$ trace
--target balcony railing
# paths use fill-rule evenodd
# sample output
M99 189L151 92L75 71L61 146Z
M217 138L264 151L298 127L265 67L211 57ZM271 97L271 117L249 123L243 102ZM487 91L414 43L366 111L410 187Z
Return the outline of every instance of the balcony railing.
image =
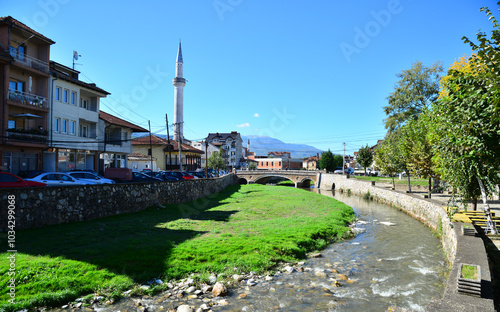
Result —
M42 108L47 108L47 98L41 96L25 93L27 92L9 90L9 100L18 103L24 104L31 105Z
M11 129L7 129L6 136L8 141L15 141L20 142L31 143L46 144L48 135L46 131L34 130L27 130Z
M49 68L48 63L33 57L29 56L25 54L18 54L16 50L11 50L10 53L13 58L14 56L15 62L16 64L20 64L34 69L42 72L47 73L49 72Z

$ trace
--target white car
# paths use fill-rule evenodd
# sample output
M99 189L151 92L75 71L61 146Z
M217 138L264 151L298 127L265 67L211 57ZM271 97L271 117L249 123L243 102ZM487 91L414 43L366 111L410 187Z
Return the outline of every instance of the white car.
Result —
M91 172L73 171L75 172L70 172L67 174L79 181L85 181L89 182L93 184L115 184L115 181L100 176L92 173Z
M47 173L42 173L32 178L25 180L29 181L33 181L45 183L48 186L56 186L77 185L89 185L96 184L86 181L82 180L78 180L65 173L59 172L45 172Z

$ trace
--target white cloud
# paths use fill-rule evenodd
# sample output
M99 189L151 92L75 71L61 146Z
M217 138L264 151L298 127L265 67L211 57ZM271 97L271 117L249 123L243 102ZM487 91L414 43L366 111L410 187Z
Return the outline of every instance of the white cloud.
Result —
M252 116L255 117L259 117L261 116L257 113L256 113Z
M250 127L250 125L247 121L247 123L244 123L236 126L239 128L248 127Z

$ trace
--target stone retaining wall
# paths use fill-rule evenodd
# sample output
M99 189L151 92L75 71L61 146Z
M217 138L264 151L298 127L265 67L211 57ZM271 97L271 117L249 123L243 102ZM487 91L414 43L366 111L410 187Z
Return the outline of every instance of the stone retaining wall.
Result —
M20 188L0 189L1 210L0 215L0 231L7 231L7 209L9 196L15 196L15 226L16 230L77 221L90 220L118 214L136 212L156 205L187 202L218 192L237 182L234 173L220 178L187 180L167 182L118 184L108 185L74 186L34 188Z

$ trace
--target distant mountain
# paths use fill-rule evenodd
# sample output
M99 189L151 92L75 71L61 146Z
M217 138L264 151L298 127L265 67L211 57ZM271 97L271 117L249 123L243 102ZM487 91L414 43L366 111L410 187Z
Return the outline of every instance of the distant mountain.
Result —
M304 144L296 144L286 143L280 140L273 138L265 136L250 135L248 136L242 136L243 142L244 147L250 139L250 150L257 155L262 156L267 156L268 152L275 151L285 151L290 152L292 158L303 158L315 155L323 151L312 146Z
M286 143L278 139L270 137L264 136L250 135L248 136L242 136L243 146L246 147L249 139L250 141L250 150L259 156L267 156L268 152L275 151L285 151L290 152L292 158L303 158L315 155L323 151L312 146L304 144L294 144ZM149 134L143 134L139 135L133 135L133 138L144 136L146 136ZM155 136L157 136L166 139L166 135L159 134Z

